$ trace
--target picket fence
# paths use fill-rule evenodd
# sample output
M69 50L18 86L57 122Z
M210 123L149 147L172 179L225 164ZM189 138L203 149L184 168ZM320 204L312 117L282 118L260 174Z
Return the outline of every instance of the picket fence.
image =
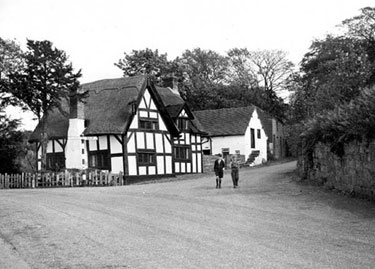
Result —
M0 174L0 189L30 188L39 188L62 187L72 187L95 186L118 186L125 185L126 182L122 174L114 174L107 172L96 172L98 171L90 172L69 172L32 173L12 174Z

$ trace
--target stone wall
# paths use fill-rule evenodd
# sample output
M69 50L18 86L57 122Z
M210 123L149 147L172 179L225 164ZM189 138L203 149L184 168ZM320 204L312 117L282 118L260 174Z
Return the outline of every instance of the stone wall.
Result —
M361 143L352 143L345 146L345 155L340 158L330 151L330 146L323 144L317 144L313 152L312 156L303 156L299 153L298 164L298 169L300 176L318 183L322 184L327 187L332 189L336 189L345 193L348 193L354 196L368 199L375 200L375 141L369 144Z

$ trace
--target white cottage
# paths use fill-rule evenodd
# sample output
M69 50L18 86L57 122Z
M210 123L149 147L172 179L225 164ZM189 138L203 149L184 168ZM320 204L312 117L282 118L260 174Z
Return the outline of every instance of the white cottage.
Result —
M273 137L272 130L272 126L273 118L256 106L250 106L246 107L217 109L213 110L195 111L194 113L202 128L208 135L204 139L203 148L204 154L216 154L220 153L224 155L235 154L239 154L244 155L252 160L252 164L257 165L262 163L268 160L268 152L270 152L272 144L269 143Z
M194 122L194 117L176 89L165 87L156 87L144 76L102 80L81 85L81 91L88 91L88 96L83 103L71 101L71 105L63 104L63 109L70 112L70 116L66 117L57 109L51 112L48 117L42 120L46 123L49 140L47 150L47 169L65 168L70 169L85 169L90 168L111 171L115 173L123 172L126 177L151 176L161 176L185 173L202 173L202 152L201 137L202 133ZM41 169L41 151L40 142L41 126L38 125L32 135L30 140L37 143L38 159L38 168Z

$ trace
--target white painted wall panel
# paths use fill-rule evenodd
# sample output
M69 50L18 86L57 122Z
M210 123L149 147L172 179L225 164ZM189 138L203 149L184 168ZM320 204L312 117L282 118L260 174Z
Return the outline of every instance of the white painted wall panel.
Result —
M179 172L183 173L186 173L186 163L182 162L181 165L181 171Z
M167 131L167 129L164 123L164 122L160 116L158 121L159 125L159 129L163 131Z
M130 128L133 129L137 129L138 127L138 115L134 115L133 119L130 125Z
M157 170L159 175L161 175L165 173L164 168L164 157L162 156L157 156Z
M54 142L55 144L55 150L56 154L58 152L63 152L63 149L60 144L56 141ZM63 144L63 141L61 140L58 141L62 144Z
M180 173L180 162L175 162L175 173Z
M187 133L185 135L185 140L186 144L188 144L189 146L190 142L190 135L191 134Z
M148 170L149 169L148 171L150 176L151 175L155 175L156 173L156 167L154 166L149 166Z
M123 166L123 158L121 157L112 157L111 160L112 173L117 173L122 172L124 171Z
M47 144L47 153L52 153L53 151L53 145L54 141L53 140L49 140Z
M186 172L188 173L191 173L192 172L191 169L191 163L187 163L186 166L187 164L186 168Z
M149 149L155 149L154 142L153 134L151 133L146 133L146 144L147 142L146 148Z
M172 174L172 156L166 156L166 174Z
M197 155L198 159L197 157L198 163L198 165L197 170L198 168L197 172L200 173L202 172L202 155L200 154Z
M155 104L153 100L151 100L150 109L156 110L157 109Z
M130 176L137 175L137 167L136 156L128 156L128 168L129 174Z
M156 119L158 114L156 113L158 112L150 112L149 117L152 118Z
M147 111L139 111L139 116L144 118L148 118L148 114Z
M132 133L132 135L130 134L128 134L128 138L127 149L128 153L134 153L136 152L135 145L135 133Z
M197 154L193 153L192 156L192 172L195 172L193 173L197 172L197 167L196 163L197 159Z
M140 166L139 169L139 175L147 175L147 167L145 166Z
M147 107L150 102L151 96L149 92L149 89L146 89L144 93L144 98L146 101Z
M163 139L162 134L158 133L156 135L155 133L156 152L159 153L163 153Z
M122 153L122 147L121 143L117 140L115 136L111 135L110 138L110 149L112 154L121 153Z
M89 147L90 151L93 151L97 150L97 141L95 140L89 140Z
M145 149L145 142L144 137L145 137L143 132L136 132L135 135L136 133L137 141L137 148L140 149Z
M99 150L107 150L108 148L107 136L99 136Z
M148 108L146 106L146 102L145 104L143 97L139 105L139 108L145 108L143 109Z
M172 148L170 143L168 139L166 138L164 138L165 146L165 152L168 153L172 153ZM170 136L168 135L166 136L170 138Z

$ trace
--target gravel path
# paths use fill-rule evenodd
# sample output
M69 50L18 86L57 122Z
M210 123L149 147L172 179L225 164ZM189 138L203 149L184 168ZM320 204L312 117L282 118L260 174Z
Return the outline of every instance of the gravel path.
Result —
M302 185L291 180L291 173L295 168L295 162L257 168L245 168L240 170L240 188L232 189L229 171L224 175L223 189L215 189L214 175L200 175L184 176L183 180L160 183L100 188L73 188L22 190L0 190L0 268L375 268L375 204L346 197L311 186Z

